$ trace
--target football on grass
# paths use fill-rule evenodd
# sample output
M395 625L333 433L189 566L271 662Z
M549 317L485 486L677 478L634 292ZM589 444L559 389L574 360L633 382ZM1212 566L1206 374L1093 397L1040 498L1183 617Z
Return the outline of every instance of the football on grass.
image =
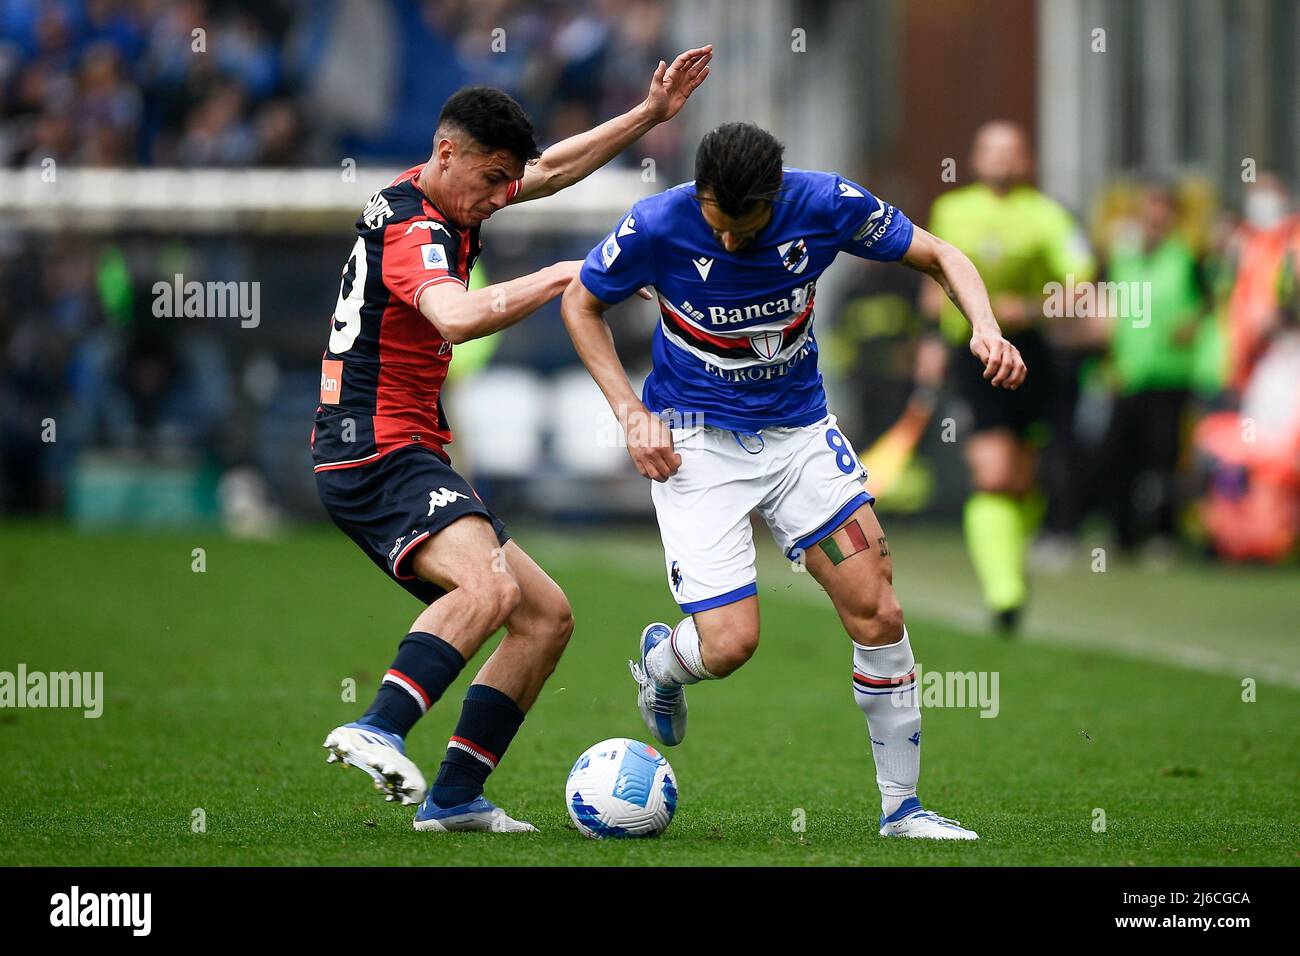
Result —
M573 822L583 834L593 839L658 836L666 830L672 820L678 800L677 784L671 767L664 756L647 744L629 738L612 738L593 745L577 759L568 777L565 794L568 811Z

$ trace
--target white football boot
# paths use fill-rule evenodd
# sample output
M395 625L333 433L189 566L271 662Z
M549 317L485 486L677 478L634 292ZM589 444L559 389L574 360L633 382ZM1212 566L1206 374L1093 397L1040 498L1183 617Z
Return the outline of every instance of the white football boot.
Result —
M427 789L425 780L419 769L404 753L404 745L401 738L370 726L353 722L333 729L322 744L330 752L326 762L357 767L371 776L375 789L385 794L386 800L409 805L418 804L423 800Z
M631 672L638 685L637 702L644 723L658 741L666 747L676 746L684 739L687 725L687 706L683 685L676 684L666 688L657 684L649 677L645 660L654 647L671 637L672 629L664 623L652 623L643 630L639 643L640 661L628 661Z
M886 837L898 837L971 841L979 839L977 833L963 827L956 821L942 817L923 808L918 799L914 796L906 799L895 812L888 817L880 816L880 835Z
M466 832L471 831L516 833L523 832L538 832L536 827L527 822L515 820L481 795L472 801L449 808L442 808L435 804L431 795L423 801L417 812L413 825L417 831L430 832Z

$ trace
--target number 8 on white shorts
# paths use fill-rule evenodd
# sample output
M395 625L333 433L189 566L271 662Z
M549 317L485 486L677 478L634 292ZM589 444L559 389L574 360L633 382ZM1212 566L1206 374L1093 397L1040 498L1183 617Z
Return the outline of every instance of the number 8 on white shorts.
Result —
M763 429L758 435L703 426L673 430L674 445L683 460L679 471L666 482L651 482L652 496L663 543L669 586L683 612L692 613L731 603L757 593L754 544L749 514L757 508L785 555L793 559L831 533L863 504L875 502L865 487L866 472L832 414L809 426Z

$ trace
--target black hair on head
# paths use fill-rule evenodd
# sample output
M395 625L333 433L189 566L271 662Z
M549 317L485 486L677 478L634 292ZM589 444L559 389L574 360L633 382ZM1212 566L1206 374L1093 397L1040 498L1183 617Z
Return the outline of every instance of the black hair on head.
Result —
M697 150L695 166L695 188L707 187L712 193L718 207L727 216L738 219L750 212L756 202L775 200L782 186L783 145L770 133L752 124L733 122L718 126L703 137Z
M541 152L536 143L533 124L520 105L505 92L485 86L473 86L460 89L447 100L440 113L438 124L440 131L452 126L461 130L489 152L495 152L504 149L525 163L537 158Z

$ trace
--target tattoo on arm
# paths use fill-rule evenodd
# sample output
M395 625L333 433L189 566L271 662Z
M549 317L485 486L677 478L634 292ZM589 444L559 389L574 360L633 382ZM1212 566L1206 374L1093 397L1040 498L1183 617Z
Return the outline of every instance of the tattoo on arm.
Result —
M886 536L878 537L879 553L881 557L888 556L890 553Z

